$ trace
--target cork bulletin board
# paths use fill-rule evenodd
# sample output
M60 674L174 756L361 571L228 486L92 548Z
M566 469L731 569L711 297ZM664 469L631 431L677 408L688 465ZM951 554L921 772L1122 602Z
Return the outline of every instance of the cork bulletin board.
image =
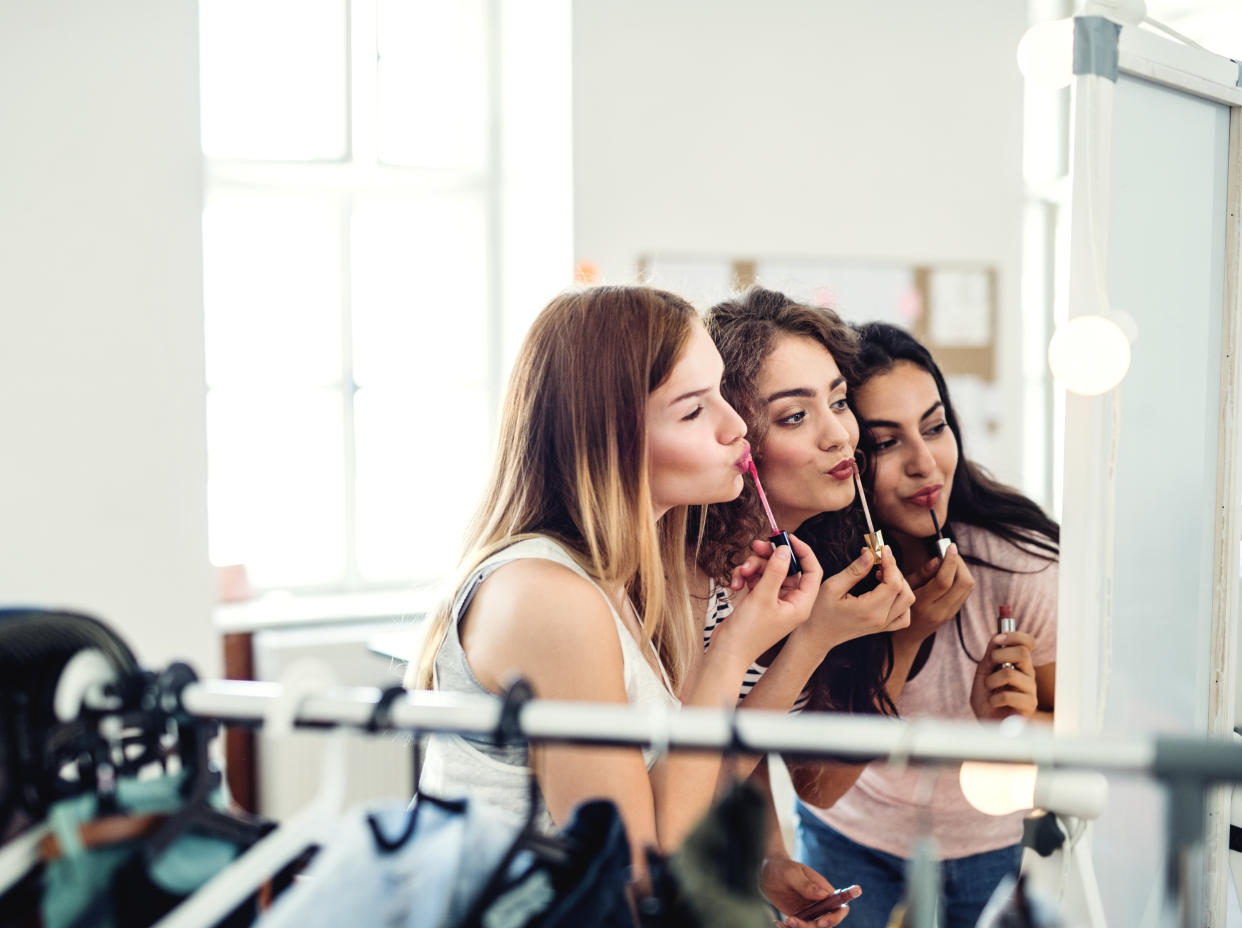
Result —
M800 258L746 258L653 254L639 258L639 280L683 294L702 310L756 283L782 292L801 302L832 307L848 322L885 321L906 328L928 347L947 375L967 376L992 385L997 379L997 347L998 283L994 266L963 264L925 265L883 261L865 262Z

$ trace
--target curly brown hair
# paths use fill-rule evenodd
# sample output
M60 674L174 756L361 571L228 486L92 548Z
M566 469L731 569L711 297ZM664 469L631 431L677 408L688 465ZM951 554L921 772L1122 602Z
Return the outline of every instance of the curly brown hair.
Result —
M769 425L765 405L758 393L758 374L780 336L803 336L818 342L830 353L848 383L854 383L859 351L857 334L832 309L797 303L782 293L756 286L736 298L711 307L703 320L725 363L721 389L723 396L744 419L756 462L761 462L763 444ZM752 539L767 536L766 521L752 482L747 480L740 496L732 502L711 505L691 518L692 544L697 544L697 563L701 570L719 583L727 584L731 570L747 556Z

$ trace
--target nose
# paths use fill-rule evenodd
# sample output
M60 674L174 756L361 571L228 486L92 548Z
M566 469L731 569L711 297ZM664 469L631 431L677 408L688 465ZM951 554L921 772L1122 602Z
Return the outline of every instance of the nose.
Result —
M911 476L925 476L934 472L936 467L936 462L927 444L921 436L915 438L908 444L909 454L905 463L906 473Z
M744 437L747 431L747 426L745 421L729 403L722 403L724 413L721 417L718 429L718 436L721 443L726 445L735 443Z
M852 451L852 437L842 416L830 414L821 418L822 423L818 437L818 442L820 449L827 452L844 449Z

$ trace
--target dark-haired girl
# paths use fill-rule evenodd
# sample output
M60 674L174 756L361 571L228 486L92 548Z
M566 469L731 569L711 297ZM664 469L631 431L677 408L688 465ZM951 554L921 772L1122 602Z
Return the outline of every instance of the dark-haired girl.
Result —
M873 510L916 596L909 628L893 635L893 678L905 682L894 698L901 717L997 720L1015 715L1050 719L1055 700L1056 605L1059 528L1034 502L996 481L962 454L961 434L942 373L926 349L902 329L875 323L860 327L859 383L852 394L869 463L865 478L872 492ZM963 796L955 771L907 770L873 762L840 799L818 794L813 776L799 782L797 858L822 873L863 885L865 894L851 906L854 927L883 926L904 893L905 868L912 841L930 829L942 860L943 894L948 926L972 926L1002 876L1018 870L1023 812L995 818L976 811ZM1012 606L1017 632L997 634L997 618L1001 604ZM932 513L954 540L943 557L936 551Z

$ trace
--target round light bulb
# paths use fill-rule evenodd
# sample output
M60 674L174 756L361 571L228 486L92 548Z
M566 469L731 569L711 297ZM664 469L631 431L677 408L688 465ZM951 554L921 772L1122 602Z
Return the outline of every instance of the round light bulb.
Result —
M1027 81L1037 86L1049 89L1059 89L1068 86L1073 78L1073 19L1067 18L1038 23L1027 30L1018 44L1017 53L1018 66Z
M1097 315L1080 315L1058 326L1049 343L1048 360L1053 375L1068 390L1079 395L1090 396L1101 394L1117 386L1128 370L1131 358L1130 340L1114 320Z
M973 807L986 814L996 816L1005 815L1018 810L1033 808L1037 767L1029 764L1009 764L969 761L962 763L959 775L959 782L964 796Z

